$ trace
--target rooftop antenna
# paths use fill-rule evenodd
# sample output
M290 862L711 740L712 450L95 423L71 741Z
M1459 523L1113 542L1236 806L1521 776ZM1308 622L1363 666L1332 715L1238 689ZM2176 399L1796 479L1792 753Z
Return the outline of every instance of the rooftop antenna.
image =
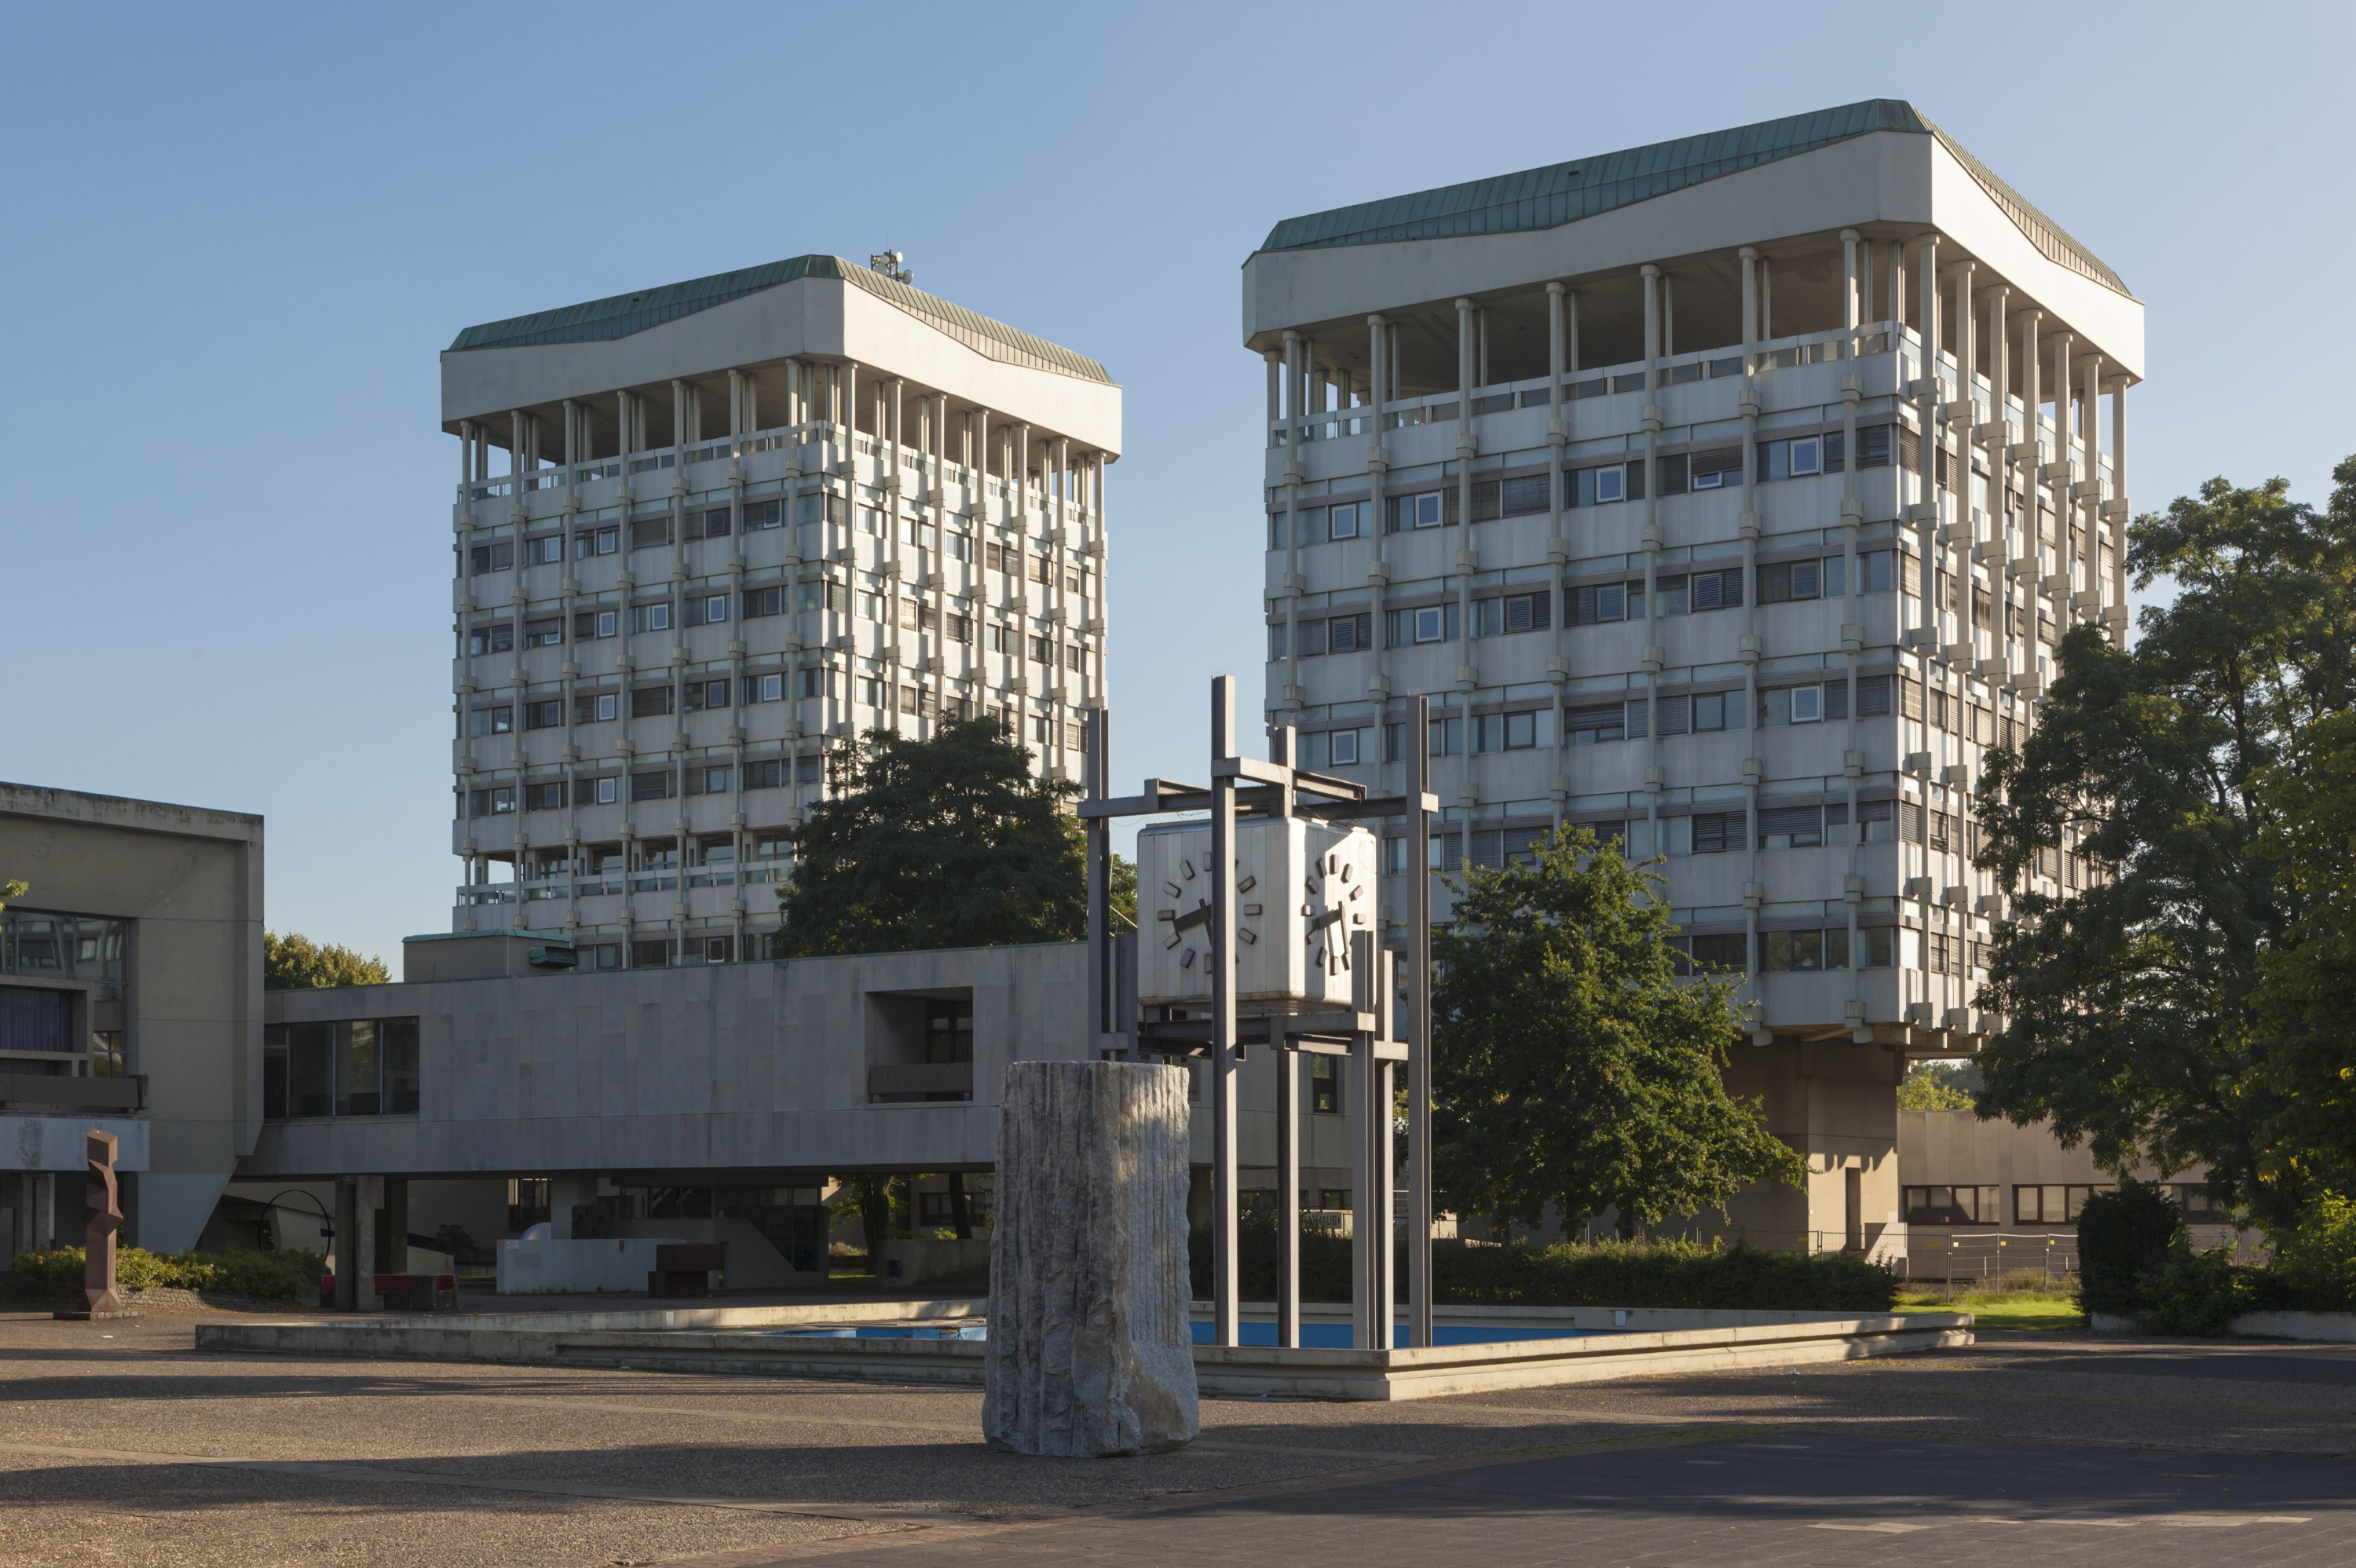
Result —
M904 254L895 249L871 255L868 263L871 269L902 284L913 284L913 272L904 266Z

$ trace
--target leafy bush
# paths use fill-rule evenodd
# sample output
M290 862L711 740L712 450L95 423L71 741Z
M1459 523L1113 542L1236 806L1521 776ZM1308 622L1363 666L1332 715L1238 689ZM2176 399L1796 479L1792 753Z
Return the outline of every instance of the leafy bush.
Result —
M2147 1333L2219 1338L2230 1332L2231 1319L2250 1307L2251 1286L2247 1276L2260 1272L2235 1264L2232 1248L2220 1248L2205 1253L2195 1253L2180 1231L2159 1267L2144 1271L2137 1278L2136 1315L2139 1328Z
M1730 1246L1675 1240L1558 1244L1544 1248L1472 1245L1461 1241L1434 1243L1435 1299L1441 1303L1499 1306L1675 1307L1885 1312L1893 1303L1897 1284L1890 1270L1853 1253L1766 1251L1739 1242Z
M2284 1299L2283 1304L2310 1310L2339 1311L2356 1309L2356 1201L2328 1192L2310 1207L2295 1231L2276 1237L2277 1251L2274 1272Z
M2180 1209L2161 1187L2127 1180L2111 1191L2097 1191L2087 1198L2078 1219L2079 1305L2086 1312L2132 1317L2140 1307L2142 1278L2163 1270L2183 1221Z
M1597 1307L1762 1309L1884 1312L1894 1301L1897 1281L1888 1269L1848 1253L1798 1253L1682 1241L1569 1243L1544 1248L1440 1241L1434 1243L1434 1296L1440 1304L1494 1307ZM1311 1302L1344 1302L1352 1299L1351 1240L1304 1227L1301 1239L1301 1298ZM1268 1300L1275 1297L1278 1230L1272 1213L1244 1215L1238 1233L1239 1291L1246 1300ZM1194 1294L1206 1297L1210 1287L1210 1235L1198 1230L1189 1240ZM1404 1267L1398 1270L1400 1298L1405 1300Z
M301 1251L158 1254L134 1247L123 1247L117 1252L116 1273L118 1285L129 1290L166 1287L267 1298L314 1295L325 1264L320 1254ZM82 1280L86 1255L80 1246L16 1253L14 1267L21 1277L59 1285L79 1285Z

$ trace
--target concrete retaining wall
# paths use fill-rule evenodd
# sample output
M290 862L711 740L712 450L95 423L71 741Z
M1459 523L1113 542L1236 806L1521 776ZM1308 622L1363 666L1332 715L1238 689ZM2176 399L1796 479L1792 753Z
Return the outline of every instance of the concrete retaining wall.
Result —
M2322 1342L2356 1342L2356 1313L2262 1312L2242 1315L2233 1319L2229 1326L2235 1334Z
M437 1319L388 1317L323 1323L199 1324L195 1330L197 1349L318 1356L629 1367L635 1370L980 1385L985 1346L981 1340L805 1339L776 1334L779 1328L979 1316L984 1303L880 1303L630 1313L512 1314ZM1197 1381L1205 1393L1390 1402L1467 1392L1678 1372L1740 1370L1873 1358L1972 1344L1972 1315L1704 1314L1650 1309L1658 1318L1754 1316L1775 1321L1668 1328L1590 1337L1398 1350L1195 1347ZM1465 1319L1504 1322L1503 1314L1459 1308ZM1527 1312L1601 1311L1605 1309L1523 1309Z

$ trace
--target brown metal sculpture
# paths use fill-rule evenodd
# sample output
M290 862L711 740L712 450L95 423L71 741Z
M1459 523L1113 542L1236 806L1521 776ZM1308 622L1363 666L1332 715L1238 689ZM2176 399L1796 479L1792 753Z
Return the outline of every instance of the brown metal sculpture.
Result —
M123 1309L116 1286L116 1239L123 1219L115 1163L119 1139L112 1134L92 1129L86 1136L86 1157L90 1176L86 1190L85 1266L84 1289L90 1313L118 1313Z

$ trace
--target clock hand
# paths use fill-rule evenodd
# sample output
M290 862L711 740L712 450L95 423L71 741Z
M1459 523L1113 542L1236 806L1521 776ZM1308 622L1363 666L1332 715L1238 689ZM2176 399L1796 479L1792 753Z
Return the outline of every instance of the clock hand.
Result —
M1306 927L1304 935L1313 935L1326 926L1337 923L1343 919L1344 911L1337 906L1312 919Z
M1211 917L1211 907L1205 903L1197 906L1195 910L1179 915L1173 923L1173 931L1182 933L1194 927L1207 924Z

